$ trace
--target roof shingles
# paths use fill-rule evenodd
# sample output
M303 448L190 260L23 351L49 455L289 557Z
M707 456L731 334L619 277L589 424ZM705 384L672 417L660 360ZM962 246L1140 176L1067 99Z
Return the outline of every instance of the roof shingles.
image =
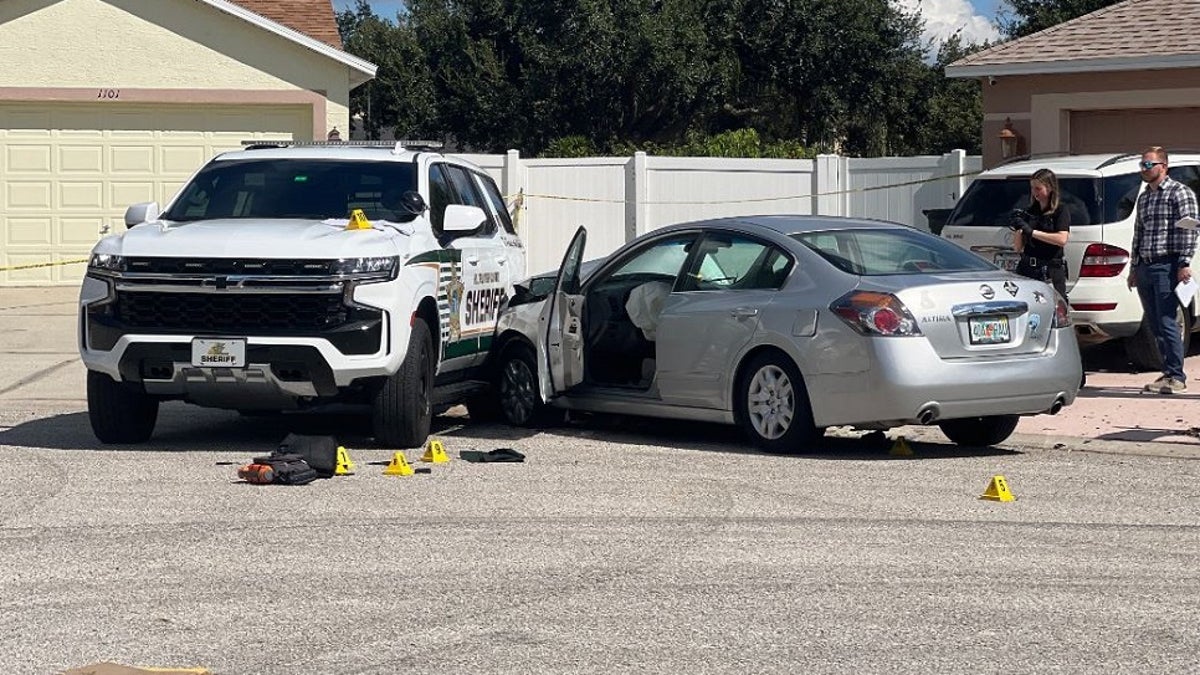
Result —
M1177 57L1200 55L1200 44L1194 37L1200 29L1200 3L1193 0L1126 0L1121 2L1019 39L1006 42L965 57L954 63L955 67L1002 66L1032 63L1049 63L1088 60Z
M232 0L237 4L265 18L297 31L340 50L343 48L337 25L331 0Z

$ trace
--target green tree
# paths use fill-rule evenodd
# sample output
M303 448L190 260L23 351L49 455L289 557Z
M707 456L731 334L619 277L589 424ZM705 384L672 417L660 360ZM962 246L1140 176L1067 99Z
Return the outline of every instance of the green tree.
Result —
M1005 0L1006 7L1001 8L998 26L1002 33L1009 38L1020 38L1117 3L1122 0Z
M755 156L807 156L818 150L864 155L921 153L948 143L936 134L946 132L957 146L960 128L978 129L978 90L963 82L944 83L941 66L924 62L928 47L920 43L921 20L889 0L458 0L410 0L394 23L376 17L364 0L338 17L348 50L381 66L376 80L354 92L351 108L362 116L370 134L395 126L398 134L435 134L462 148L497 152L512 147L527 154L548 153L569 155L642 149L652 152Z
M945 40L939 48L936 58L929 71L927 91L932 92L924 101L923 123L920 130L920 153L925 154L940 154L955 149L962 149L971 154L980 154L982 146L981 129L983 120L980 84L976 78L948 78L943 74L946 66L974 52L989 47L988 43L976 44L964 44L959 33Z
M393 23L374 14L365 0L357 0L356 6L339 14L337 20L346 50L378 66L377 75L373 80L359 87L351 94L350 111L355 118L360 119L368 138L379 138L382 132L390 131L398 138L424 137L440 131L439 115L434 85L426 63L426 53L409 21L402 15Z
M916 96L924 49L920 43L921 21L915 14L907 13L888 0L846 0L834 3L823 0L741 0L733 43L740 66L740 79L726 111L770 138L797 139L809 146L852 153L884 154L907 147L904 113L907 102Z

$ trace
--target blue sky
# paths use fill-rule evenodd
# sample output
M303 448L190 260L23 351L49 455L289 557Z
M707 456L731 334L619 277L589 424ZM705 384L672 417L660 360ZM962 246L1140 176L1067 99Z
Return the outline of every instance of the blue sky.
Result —
M971 41L981 41L985 39L995 39L998 35L993 26L998 5L1002 0L896 0L905 7L919 9L924 16L927 24L926 37L936 40L961 29L963 36ZM372 7L376 14L390 18L396 15L402 4L401 0L371 0ZM339 11L355 5L354 0L333 0L334 8Z

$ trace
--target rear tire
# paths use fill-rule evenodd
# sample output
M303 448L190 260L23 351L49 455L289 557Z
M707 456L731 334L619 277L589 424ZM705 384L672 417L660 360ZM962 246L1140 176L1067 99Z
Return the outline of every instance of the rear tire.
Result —
M117 382L105 373L89 370L87 374L87 391L89 419L95 436L104 444L124 444L143 443L151 437L156 424L159 401L131 385Z
M735 391L735 413L739 424L754 443L763 450L773 453L799 452L807 444L819 437L821 432L814 425L809 398L800 372L791 360L782 354L767 352L754 357L745 368Z
M982 447L996 445L1009 438L1014 431L1019 421L1019 415L1000 415L949 420L942 422L938 424L944 435L959 446Z
M1144 317L1137 333L1123 340L1123 345L1127 357L1138 371L1161 371L1163 364L1154 334L1146 317ZM1188 314L1185 308L1177 305L1176 321L1181 337L1185 358L1190 349L1191 333Z
M432 393L435 374L433 347L430 330L424 320L419 319L413 322L405 359L399 370L386 379L374 398L372 414L373 434L378 444L387 447L411 448L420 447L427 439L431 428L432 412Z

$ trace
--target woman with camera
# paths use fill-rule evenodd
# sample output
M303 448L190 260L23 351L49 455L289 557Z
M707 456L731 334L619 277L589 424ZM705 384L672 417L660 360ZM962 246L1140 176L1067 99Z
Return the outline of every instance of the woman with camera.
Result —
M1023 276L1049 282L1065 300L1067 270L1064 255L1064 247L1069 237L1070 221L1069 211L1060 204L1059 184L1056 176L1050 169L1039 169L1030 179L1032 203L1028 209L1015 211L1009 225L1014 231L1014 249L1022 255L1015 271Z

